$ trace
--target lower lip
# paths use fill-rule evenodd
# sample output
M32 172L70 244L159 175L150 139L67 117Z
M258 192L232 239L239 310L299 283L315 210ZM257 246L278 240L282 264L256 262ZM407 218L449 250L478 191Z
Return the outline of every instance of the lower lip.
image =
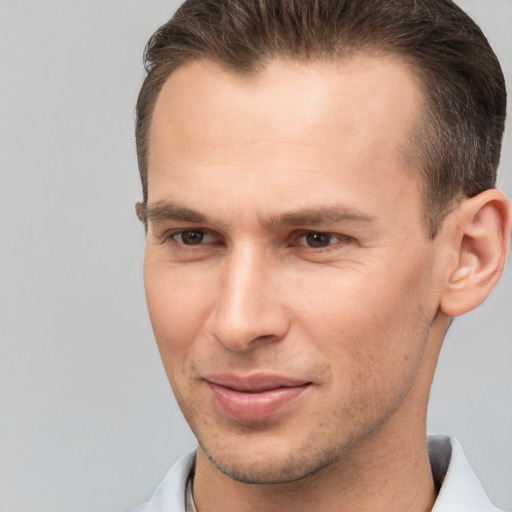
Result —
M259 421L267 419L282 411L301 395L309 386L309 384L299 386L287 387L282 387L266 391L251 393L239 391L209 382L208 385L212 393L214 402L220 411L226 415L234 419L248 421Z

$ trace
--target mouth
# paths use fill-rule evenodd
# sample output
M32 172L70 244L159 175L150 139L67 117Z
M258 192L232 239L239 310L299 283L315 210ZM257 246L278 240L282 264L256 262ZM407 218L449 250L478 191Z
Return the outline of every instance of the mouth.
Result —
M233 375L222 374L209 376L206 379L214 404L221 413L233 419L244 421L262 421L290 408L293 404L313 383L277 375L257 374L241 377Z

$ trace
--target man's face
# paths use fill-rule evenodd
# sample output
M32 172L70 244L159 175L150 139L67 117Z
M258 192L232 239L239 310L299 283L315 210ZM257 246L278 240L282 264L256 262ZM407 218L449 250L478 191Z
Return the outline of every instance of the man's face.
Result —
M386 429L398 437L421 421L436 350L431 350L439 299L436 242L427 239L418 174L405 161L400 152L422 107L418 86L405 66L392 58L360 57L337 63L299 63L274 60L257 77L238 76L207 62L192 63L176 70L166 82L155 107L149 152L148 227L144 275L150 317L165 369L181 409L204 450L218 468L235 479L252 482L285 482L303 477L339 460Z

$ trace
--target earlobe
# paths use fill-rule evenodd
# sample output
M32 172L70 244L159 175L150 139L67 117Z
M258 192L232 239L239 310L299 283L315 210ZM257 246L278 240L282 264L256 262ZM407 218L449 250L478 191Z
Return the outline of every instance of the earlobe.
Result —
M490 189L474 197L463 201L451 215L451 222L447 223L449 232L443 235L450 238L451 249L455 254L454 263L448 270L440 305L441 312L453 317L460 316L477 307L485 301L500 278L504 268L510 243L511 221L511 211L509 199L500 190Z

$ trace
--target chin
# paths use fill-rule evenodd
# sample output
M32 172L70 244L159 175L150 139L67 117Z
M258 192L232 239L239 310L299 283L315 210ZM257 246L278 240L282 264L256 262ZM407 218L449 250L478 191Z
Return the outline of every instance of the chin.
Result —
M242 449L235 454L228 454L220 450L221 454L217 456L216 450L208 450L200 443L201 447L209 460L219 471L233 480L248 484L271 485L291 483L308 477L330 465L337 459L338 455L329 450L312 453L307 450L299 449L288 452L284 450L280 453L271 449L261 453L252 453L248 450Z

